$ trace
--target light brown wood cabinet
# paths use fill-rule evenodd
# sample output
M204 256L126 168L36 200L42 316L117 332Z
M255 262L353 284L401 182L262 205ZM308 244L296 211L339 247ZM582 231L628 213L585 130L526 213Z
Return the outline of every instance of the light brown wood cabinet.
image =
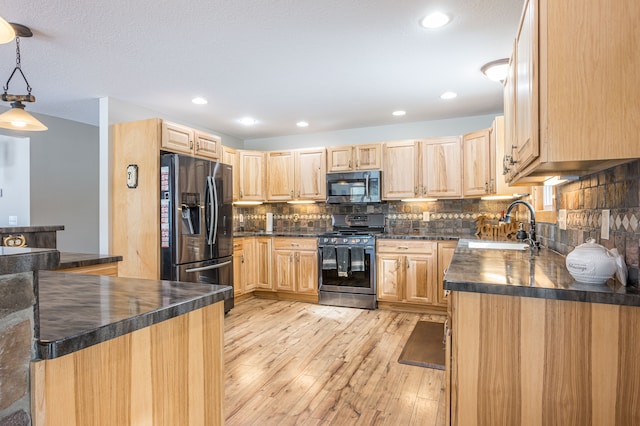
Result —
M239 179L239 201L266 201L266 159L265 152L259 151L255 151L239 150L239 160L240 164Z
M430 241L389 240L379 239L376 244L377 300L383 307L385 302L419 305L430 305L435 304L437 296L436 280L437 250L436 244Z
M506 180L505 165L505 146L506 142L505 133L512 130L505 128L505 116L497 116L493 121L490 134L491 140L490 146L491 148L491 178L496 183L493 187L493 193L497 195L530 194L531 188L523 185L513 186L509 185ZM505 109L505 115L508 113Z
M318 286L318 268L317 239L313 238L299 238L275 237L273 240L273 287L275 291L309 295L314 296L317 302Z
M457 245L457 241L438 241L437 244L438 271L437 290L437 304L445 307L448 303L448 297L444 289L444 276L454 254Z
M604 425L634 425L640 423L640 404L637 391L640 387L640 368L637 361L640 354L640 342L637 338L637 325L640 320L639 307L453 291L449 305L450 355L445 373L447 408L446 412L451 414L451 425Z
M270 201L315 200L322 201L326 199L325 177L326 173L326 152L324 148L312 149L286 151L272 151L266 153L267 163L267 183L268 181L267 200Z
M240 296L252 294L256 287L257 273L255 266L257 262L255 238L249 237L245 238L234 238L233 249L234 283L234 296L237 301L241 300Z
M383 170L384 174L383 183L383 199L388 200L435 197L440 198L458 198L462 196L462 181L461 138L457 136L447 137L386 142L383 145Z
M234 202L239 200L240 188L240 159L239 152L235 149L223 146L222 151L222 163L228 164L232 166L233 186L233 200Z
M117 277L118 275L118 262L109 262L100 264L64 269L57 269L56 272L75 273L82 274L97 275L101 275Z
M490 138L491 129L484 129L464 135L462 139L463 165L463 196L470 197L482 196L495 193L495 181L491 174L491 136ZM493 162L495 165L495 158Z
M327 148L327 172L341 172L363 170L379 170L382 166L382 144L377 143L373 144L365 144L348 146L335 146Z
M637 51L637 23L640 18L640 2L611 2L604 0L570 0L559 2L547 0L527 0L517 33L512 59L512 71L505 90L507 129L515 129L507 133L507 156L511 155L514 163L510 162L512 179L520 183L543 180L548 175L582 175L599 171L640 156L640 146L637 142L638 124L640 120L640 85L635 83L640 80L640 56Z
M162 121L162 137L161 148L168 151L186 154L209 159L216 160L220 159L222 150L221 137L196 130L174 123L166 121Z
M272 237L255 237L255 251L256 249L255 263L249 267L255 268L257 274L256 285L256 289L261 290L273 290L272 271Z

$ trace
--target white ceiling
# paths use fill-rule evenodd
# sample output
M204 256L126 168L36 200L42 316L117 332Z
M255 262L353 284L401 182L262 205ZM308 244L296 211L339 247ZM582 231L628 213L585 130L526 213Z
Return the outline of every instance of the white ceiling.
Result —
M502 111L502 86L485 78L478 69L487 62L509 56L523 2L518 0L134 0L28 0L3 3L0 15L8 21L30 26L35 37L21 39L22 68L38 101L27 105L27 110L91 124L98 125L98 99L108 96L156 111L179 121L245 139L249 139L485 114ZM441 30L427 30L419 26L419 20L434 9L452 15L452 22ZM15 42L0 46L0 81L3 85L15 65ZM11 94L26 94L26 86L16 75L8 88ZM260 123L247 128L236 121L245 115L258 119ZM449 90L458 93L458 98L443 102L438 95ZM208 98L209 104L200 107L190 102L195 95ZM407 110L406 116L398 118L390 114L397 109ZM294 125L300 119L311 124L304 130Z

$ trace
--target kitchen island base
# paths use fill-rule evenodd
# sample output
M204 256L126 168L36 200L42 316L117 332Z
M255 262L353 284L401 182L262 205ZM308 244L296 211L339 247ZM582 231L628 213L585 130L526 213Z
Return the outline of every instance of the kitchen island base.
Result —
M224 346L223 327L223 303L219 302L57 358L35 361L31 363L33 424L53 426L110 425L224 425L223 399L223 350Z

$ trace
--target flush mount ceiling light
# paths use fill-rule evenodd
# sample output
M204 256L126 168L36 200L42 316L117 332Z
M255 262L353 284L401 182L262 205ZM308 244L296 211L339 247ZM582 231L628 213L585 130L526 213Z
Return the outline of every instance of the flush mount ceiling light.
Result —
M13 130L34 131L42 131L47 130L47 127L29 113L24 110L25 106L22 102L35 102L35 98L31 93L32 89L27 80L21 68L20 41L20 37L30 37L33 35L31 31L28 27L18 24L12 23L11 25L15 31L16 35L16 66L10 76L3 88L4 92L1 96L2 101L11 102L11 109L0 115L0 128L4 128ZM26 84L27 90L27 95L14 95L8 93L10 81L16 73L18 70Z
M450 17L443 13L439 12L435 12L426 16L420 23L424 28L431 29L435 29L440 28L446 25L450 22Z
M397 110L397 111L392 112L392 115L397 117L406 115L406 111L401 110Z
M304 128L309 126L309 123L305 121L299 121L299 122L295 124L299 127Z
M440 96L440 98L444 100L448 100L453 99L457 97L457 95L456 93L451 91L447 91Z
M0 44L8 43L14 39L16 34L14 28L7 21L0 17Z
M499 82L503 82L506 78L508 71L509 59L507 58L497 60L493 61L486 64L481 67L481 72L488 78L493 81Z
M204 105L208 103L209 102L205 99L201 97L197 97L192 99L192 103L196 104L197 105Z
M245 117L238 120L241 124L248 126L250 126L256 124L257 122L256 120L250 117Z

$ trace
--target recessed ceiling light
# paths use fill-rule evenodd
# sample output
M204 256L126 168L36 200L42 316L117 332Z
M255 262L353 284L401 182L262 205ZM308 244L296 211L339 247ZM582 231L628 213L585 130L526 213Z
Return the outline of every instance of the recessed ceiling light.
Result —
M298 121L300 122L296 123L297 126L302 128L310 126L309 125L309 123L305 121Z
M192 103L199 105L204 105L208 103L209 102L205 99L201 97L197 97L192 99Z
M442 99L449 100L447 99L452 99L457 97L457 94L454 92L449 91L444 93L439 97Z
M421 24L424 28L433 29L441 28L450 22L450 17L444 13L438 12L434 12L425 17L421 22Z
M402 116L406 115L406 111L401 110L397 110L392 113L393 116Z
M238 121L242 124L248 126L250 126L256 124L257 122L256 120L250 117L245 117L239 120Z
M508 70L509 62L509 58L505 58L499 60L493 61L486 64L481 67L481 72L488 78L493 81L499 82L503 82L506 78Z

